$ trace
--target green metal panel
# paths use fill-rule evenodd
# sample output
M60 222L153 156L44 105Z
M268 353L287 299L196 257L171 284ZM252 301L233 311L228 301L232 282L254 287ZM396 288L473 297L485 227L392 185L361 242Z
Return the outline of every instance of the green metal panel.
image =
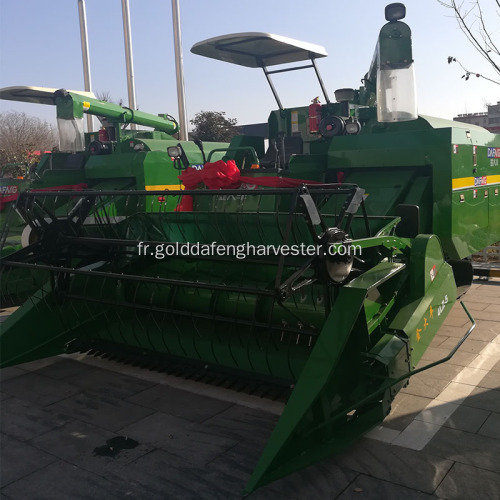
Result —
M451 258L463 258L498 240L500 236L500 227L495 213L490 219L490 204L496 207L494 189L500 185L498 170L487 156L488 148L499 144L499 138L479 128L425 117L414 122L380 125L368 123L360 135L334 138L330 147L328 168L336 172L343 171L347 182L355 182L365 186L368 194L376 193L379 201L374 200L376 214L393 214L397 204L411 202L422 205L424 212L432 208L432 227L425 226L421 229L439 234L446 254ZM408 190L414 190L414 178L428 175L432 180L432 204L427 190L420 190L421 200ZM431 215L424 213L423 220L428 221ZM484 187L473 185L482 182L487 183ZM461 203L460 195L466 199ZM381 168L385 176L380 176ZM431 125L439 128L430 129Z

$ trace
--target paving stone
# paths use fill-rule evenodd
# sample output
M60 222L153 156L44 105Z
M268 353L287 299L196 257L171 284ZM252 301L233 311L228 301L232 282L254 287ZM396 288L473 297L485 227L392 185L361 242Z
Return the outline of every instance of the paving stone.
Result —
M458 462L470 465L495 472L500 472L500 462L498 458L500 455L500 441L476 434L471 433L445 427L442 427L430 442L424 449L424 452Z
M492 294L481 290L474 293L474 297L475 301L477 301L488 304L494 304L498 305L499 301L499 297L495 294ZM465 300L466 306L467 304L467 298L466 296ZM472 316L475 317L475 314Z
M419 414L433 399L404 393L399 393L393 401L391 412L385 419L383 423L384 427L386 427L402 431L414 420L415 416Z
M439 334L435 335L431 342L430 346L435 347L439 347L443 342L447 341L450 337L446 335L441 335L438 333Z
M143 391L127 399L127 401L168 414L194 421L203 421L219 413L232 406L233 403L223 401L208 397L202 396L193 397L192 393L164 385L158 385Z
M473 317L476 319L491 321L496 321L496 322L500 321L500 312L498 306L499 300L497 297L496 302L492 302L491 307L487 307L484 311L475 311Z
M66 423L67 419L62 415L39 406L33 403L13 397L12 397L2 403L0 424L1 432L11 436L15 437L21 441L25 441L56 428L60 427Z
M436 399L440 401L444 401L453 403L457 404L461 404L472 392L475 388L474 385L452 381L446 387L437 397Z
M430 416L428 411L421 414L406 427L406 429L397 436L392 442L392 444L406 448L419 451L423 449L440 429L442 426L431 421L445 418L442 413L434 414ZM436 407L444 410L451 410L450 406L445 406L443 407Z
M9 367L0 369L0 388L2 384L2 383L10 379L26 374L26 370L23 370L16 366L13 366Z
M343 468L351 469L378 479L381 479L426 493L433 493L452 466L453 462L438 455L413 450L368 439L363 439L335 458L337 465Z
M434 378L443 380L447 382L451 382L456 375L462 371L463 367L454 364L446 363L442 363L444 364L437 365L423 372L415 377L419 377L423 378L427 376ZM422 360L417 367L418 368L422 367L429 362L426 360ZM411 377L410 382L414 379Z
M469 365L469 367L474 368L478 368L490 371L500 371L500 361L497 356L486 355L484 354L479 354Z
M359 473L339 465L334 457L316 463L311 466L293 473L266 486L257 490L250 498L274 498L268 494L283 495L287 498L300 499L312 498L317 499L329 499L336 498ZM264 440L260 443L254 440L244 440L207 465L207 469L215 469L222 473L226 473L238 478L245 484L249 479L265 447L267 440Z
M257 490L249 498L258 500L270 498L304 499L308 498L321 499L332 499L342 492L353 479L357 476L357 472L338 466L334 459L328 459L285 477ZM207 470L215 470L222 474L230 475L239 481L244 486L249 479L263 451L265 443L258 444L254 441L242 441L207 465Z
M129 435L143 443L147 443L157 448L161 448L173 455L193 464L203 466L237 444L237 440L226 436L222 436L218 433L210 432L210 428L204 425L157 412L120 430L120 434Z
M1 466L0 483L0 487L4 488L5 486L34 472L45 467L49 464L57 460L57 458L36 448L4 434L1 434L0 461ZM31 498L24 496L20 496L16 498Z
M121 474L133 476L135 480L149 491L153 495L161 495L165 498L188 500L236 499L240 498L245 483L230 474L225 474L203 467L195 466L162 450L155 450L150 453L141 457L133 463L123 468Z
M405 393L428 398L434 398L445 388L449 381L433 377L430 372L424 372L422 373L410 378L408 386L400 391L401 394Z
M73 419L84 421L111 431L115 431L140 419L141 419L155 411L132 403L127 401L105 395L95 391L83 391L71 397L54 404L49 407L53 411L61 413Z
M439 360L449 355L451 349L447 349L439 347L435 348L428 348L423 355L421 359L430 362L434 362ZM458 350L453 356L447 363L461 366L468 366L471 361L477 356L477 353L472 353Z
M488 305L487 303L478 302L467 300L466 303L467 308L472 312L473 311L481 311L485 309Z
M435 499L435 496L398 485L391 482L378 479L362 474L360 474L344 491L340 496L336 497L337 500L369 500L392 499L419 500L428 500Z
M481 283L477 290L477 292L473 295L491 295L495 297L500 297L500 284L498 281L488 280L487 282L483 283Z
M252 494L251 499L278 498L285 498L303 499L307 498L322 499L336 498L359 473L338 465L335 458L330 458L299 471L272 483ZM242 485L248 481L265 447L267 438L257 438L244 440L208 464L207 469L213 469L223 474L227 474L240 480Z
M116 479L112 477L104 478L98 475L81 469L73 465L62 462L57 462L46 467L42 470L32 474L24 480L16 481L4 489L5 494L13 499L60 500L104 500L130 498L136 498L158 500L168 498L152 491L141 485L136 480L129 477Z
M500 440L500 413L491 413L480 429L479 434L495 438Z
M256 440L263 440L267 442L280 417L274 415L265 413L259 410L237 405L234 405L204 422L204 427L222 436L229 436L239 440L243 439Z
M38 371L43 368L49 366L53 364L57 364L62 358L58 356L54 356L45 358L28 362L15 366L26 371Z
M459 463L455 463L454 465L437 489L435 493L438 497L449 500L490 499L492 500L500 498L500 474L483 470L479 468Z
M52 378L60 380L63 379L72 384L74 379L69 378L71 377L79 376L84 373L86 376L89 371L88 367L85 364L72 359L57 356L54 358L54 362L43 366L36 370L39 374Z
M33 402L42 406L46 406L65 399L79 392L79 388L65 382L49 378L34 372L28 372L23 375L13 378L2 383L2 391L18 398Z
M460 328L465 326L469 321L467 317L464 312L459 312L455 313L457 308L454 308L452 314L448 314L443 324L443 326L447 326L456 327Z
M478 354L489 344L489 341L478 340L472 338L468 338L460 347L459 352L466 352ZM440 348L448 349L449 351L454 348L457 342L457 338L450 338L439 345Z
M337 498L348 486L357 475L354 471L342 468L336 465L334 461L330 459L313 465L305 469L296 472L275 482L271 483L265 488L266 492L274 492L284 494L288 498L303 499L310 498L319 500Z
M463 403L464 405L482 409L493 412L500 413L500 390L489 389L482 387L475 387L471 394L466 399Z
M473 316L476 322L476 326L469 337L471 339L485 341L489 342L495 338L500 332L500 327L498 322L478 319L475 316L473 312ZM453 338L459 339L465 334L465 329L451 326L442 326L438 332L439 336L446 336Z
M246 483L249 479L251 474L255 467L266 445L266 441L260 439L255 441L244 440L238 443L233 447L212 461L207 465L207 469L212 469L221 473L231 475L237 479L241 480L242 484Z
M476 386L480 385L485 377L489 372L480 368L468 367L464 367L452 382L455 383L467 384L472 386Z
M1 392L0 393L0 402L2 402L12 397L11 395Z
M472 433L477 433L490 414L489 411L468 407L461 404L446 421L443 425L447 427Z
M458 339L462 338L466 331L464 328L462 328L454 326L449 326L443 325L439 330L439 335L441 335L450 337ZM475 333L475 329L471 334L472 337Z
M116 433L77 420L73 421L58 429L46 433L32 440L32 445L55 456L64 461L86 470L102 475L112 473L118 470L124 465L153 450L153 446L143 442L135 435ZM138 442L137 446L129 449L123 449L114 456L103 456L96 453L96 449L106 445L108 440L115 438L120 435Z
M476 327L472 333L470 337L478 340L491 341L500 334L500 326L498 322L482 320L476 320Z
M155 386L156 384L137 378L103 369L90 367L86 366L84 377L80 373L69 377L66 381L83 389L90 390L97 390L100 394L118 398L126 398L145 390ZM82 366L82 363L72 362Z
M366 433L364 437L388 443L392 443L401 433L401 431L393 429L388 428L383 425L378 425Z
M458 404L451 402L446 402L434 399L423 411L416 416L416 420L428 423L434 426L439 426L443 425L454 412L459 408ZM429 430L435 429L432 426Z
M486 388L495 389L500 390L500 371L491 371L486 374L478 384L478 386ZM499 363L500 365L500 360Z

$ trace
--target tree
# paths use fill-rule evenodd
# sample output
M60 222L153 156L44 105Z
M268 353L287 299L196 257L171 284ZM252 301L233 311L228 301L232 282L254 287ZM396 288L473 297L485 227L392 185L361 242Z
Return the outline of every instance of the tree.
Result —
M237 135L237 119L225 117L225 112L205 111L201 111L195 115L195 116L190 122L194 127L190 135L195 140L222 142L229 142L232 136Z
M484 13L479 0L470 1L466 5L465 0L458 2L455 0L438 0L440 4L447 8L452 10L460 28L472 45L491 66L494 71L500 76L500 52L492 35L493 31L490 27L498 28L497 24L500 11L495 12L497 15L492 18ZM448 63L456 62L461 66L465 73L462 77L468 80L471 75L483 78L487 80L500 85L500 81L490 78L475 71L469 70L458 60L453 56L448 56ZM496 5L500 8L500 0L495 0Z
M50 150L58 144L58 136L55 127L47 122L22 112L11 111L4 113L0 113L0 166L10 163L24 163L30 166L40 158L32 153L35 151L41 151Z
M116 100L112 98L110 91L96 91L95 94L98 100L99 100L115 104L118 104L119 106L123 106L123 100L121 99L120 98L117 102Z

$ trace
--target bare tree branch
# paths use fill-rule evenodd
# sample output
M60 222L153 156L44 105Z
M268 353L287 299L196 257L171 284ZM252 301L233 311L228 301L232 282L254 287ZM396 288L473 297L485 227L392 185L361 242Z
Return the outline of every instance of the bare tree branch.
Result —
M486 48L490 47L490 50L493 50L498 56L500 53L487 29L482 11L479 1L480 0L476 0L476 4L479 12L479 18L481 25L480 32L482 36L485 43ZM497 4L498 2L499 0L497 0Z
M500 53L494 42L486 25L486 21L479 0L474 1L472 6L468 10L464 5L464 1L458 3L454 0L444 1L442 0L437 1L446 8L452 9L460 28L474 48L487 60L496 73L500 74L500 64L495 61L492 56L499 56ZM476 20L471 20L471 13L479 12L476 15ZM496 0L496 4L500 7L500 0ZM478 26L475 25L478 20Z
M478 78L482 78L496 84L500 85L500 82L485 76L479 73L466 69L463 64L453 56L448 56L448 61L449 65L450 63L455 62L461 66L465 73L461 77L466 79L464 80L469 80L470 76L475 76Z

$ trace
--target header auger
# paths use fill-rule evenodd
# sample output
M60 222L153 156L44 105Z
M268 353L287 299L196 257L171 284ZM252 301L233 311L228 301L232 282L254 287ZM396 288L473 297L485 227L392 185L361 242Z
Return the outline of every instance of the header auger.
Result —
M173 370L225 378L228 386L248 384L256 394L287 398L285 409L245 489L246 493L340 451L384 419L398 390L415 374L447 360L474 328L474 321L449 356L419 369L415 368L455 302L471 283L472 271L464 257L500 238L500 178L493 158L499 157L500 138L478 127L415 115L414 93L401 93L401 84L412 84L411 30L400 19L404 17L402 4L393 4L386 9L388 23L381 30L376 55L362 88L337 90L335 104L325 95L326 103L309 108L312 95L305 99L306 107L280 108L269 115L269 146L266 152L264 138L240 135L203 160L203 169L191 168L194 148L186 142L170 150L186 190L143 189L115 181L109 168L105 188L68 191L24 191L15 206L27 225L37 231L37 240L1 260L3 277L16 270L47 273L45 283L2 325L1 363L7 366L55 354L75 351L101 353ZM261 67L270 80L269 66L309 60L317 73L316 59L326 55L324 48L265 33L246 33L214 38L194 45L193 52L249 67ZM99 166L106 169L109 156L103 155Z

